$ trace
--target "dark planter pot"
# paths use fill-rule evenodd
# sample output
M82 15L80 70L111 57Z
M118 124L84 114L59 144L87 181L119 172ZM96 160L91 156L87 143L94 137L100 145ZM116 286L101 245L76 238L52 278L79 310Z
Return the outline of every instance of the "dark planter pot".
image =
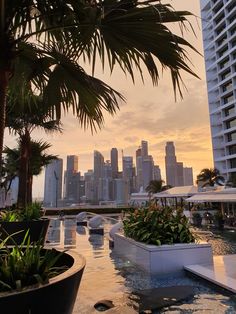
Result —
M85 265L85 261L83 257L73 252L67 252L62 255L57 264L57 266L65 265L71 267L67 271L51 279L48 284L42 285L39 287L32 286L22 292L0 293L0 308L1 313L8 314L72 314L73 309L81 279Z
M17 244L21 244L28 229L31 242L35 242L39 240L41 240L43 244L44 243L48 228L50 220L46 218L42 218L38 220L27 221L17 222L1 222L0 220L0 239L3 240L9 235L11 235L17 232L20 232L16 234L12 237ZM10 238L7 242L7 244L14 244L14 243Z

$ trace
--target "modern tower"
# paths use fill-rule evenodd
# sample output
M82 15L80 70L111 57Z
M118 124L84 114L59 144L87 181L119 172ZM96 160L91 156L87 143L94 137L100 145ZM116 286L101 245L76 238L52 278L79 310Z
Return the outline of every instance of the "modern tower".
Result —
M187 186L193 185L193 172L192 167L184 167L183 169L184 181L184 185Z
M55 160L46 167L45 172L44 194L44 204L45 206L56 207L58 206L58 201L63 198L62 197L62 181L63 165L63 161L62 159L59 159Z
M177 164L175 152L175 147L173 142L167 142L166 145L165 150L166 154L165 158L166 176L166 183L167 185L176 186L177 166Z
M112 177L113 179L118 177L118 152L117 148L112 148L111 151L111 163L112 173Z
M144 157L148 156L148 142L143 140L141 142L141 153L142 157Z
M65 173L64 179L65 185L65 193L64 193L66 201L72 203L78 203L80 200L79 190L80 180L80 174L78 171L78 156L74 155L71 155L67 156L67 167Z
M236 113L235 109L236 103L236 4L235 0L201 0L202 27L205 59L207 85L208 93L208 101L210 118L214 165L227 179L231 174L236 176Z
M148 185L149 185L150 181L154 179L154 166L153 157L149 155L142 158L142 184L144 191Z
M98 202L99 198L98 192L101 190L101 186L99 189L99 185L101 185L101 180L104 176L104 159L103 155L99 152L98 151L94 151L94 201L97 202Z

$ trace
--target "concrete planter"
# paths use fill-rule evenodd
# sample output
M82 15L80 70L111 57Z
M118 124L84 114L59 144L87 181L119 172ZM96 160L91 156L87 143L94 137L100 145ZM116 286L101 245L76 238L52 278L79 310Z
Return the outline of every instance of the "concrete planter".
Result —
M50 314L71 314L73 310L74 305L81 279L85 265L85 261L83 257L71 251L68 251L61 256L56 265L56 266L60 266L64 265L68 266L68 270L50 279L48 284L37 286L30 286L21 291L5 292L0 293L0 312L6 314Z
M114 234L114 251L120 255L123 255L135 264L139 266L149 273L163 274L167 274L179 272L183 271L184 266L198 264L208 264L213 263L213 258L212 249L210 244L199 244L195 243L185 244L161 245L162 246L148 245L136 241L121 234Z

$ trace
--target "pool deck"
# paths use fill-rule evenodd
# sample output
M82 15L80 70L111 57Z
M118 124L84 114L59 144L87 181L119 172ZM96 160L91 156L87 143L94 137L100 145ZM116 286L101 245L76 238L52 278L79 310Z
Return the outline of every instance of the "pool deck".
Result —
M209 281L217 285L234 293L236 293L236 254L231 255L217 256L213 256L213 264L205 265L191 265L185 266L185 270Z

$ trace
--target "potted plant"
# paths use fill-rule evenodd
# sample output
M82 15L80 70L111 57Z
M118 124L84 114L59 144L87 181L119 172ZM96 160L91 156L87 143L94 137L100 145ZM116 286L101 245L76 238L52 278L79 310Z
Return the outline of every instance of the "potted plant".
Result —
M53 249L45 249L40 242L36 242L31 245L29 239L22 244L11 247L6 246L6 239L0 243L0 305L1 313L14 314L54 314L71 314L73 309L74 304L84 268L85 262L83 258L77 254L72 252L60 252Z
M223 215L221 211L217 211L214 215L214 223L217 228L222 230L223 228L224 230L224 224L225 220Z
M45 239L50 220L47 218L43 218L43 212L40 203L35 202L28 205L22 210L15 209L11 210L5 210L0 212L0 239L3 240L8 237L7 244L13 244L15 243L20 244L23 240L27 231L29 230L29 235L32 242L40 240L43 244ZM12 235L11 238L7 236Z
M201 227L202 223L202 218L201 214L197 212L193 212L192 215L192 217L193 225L197 227Z

